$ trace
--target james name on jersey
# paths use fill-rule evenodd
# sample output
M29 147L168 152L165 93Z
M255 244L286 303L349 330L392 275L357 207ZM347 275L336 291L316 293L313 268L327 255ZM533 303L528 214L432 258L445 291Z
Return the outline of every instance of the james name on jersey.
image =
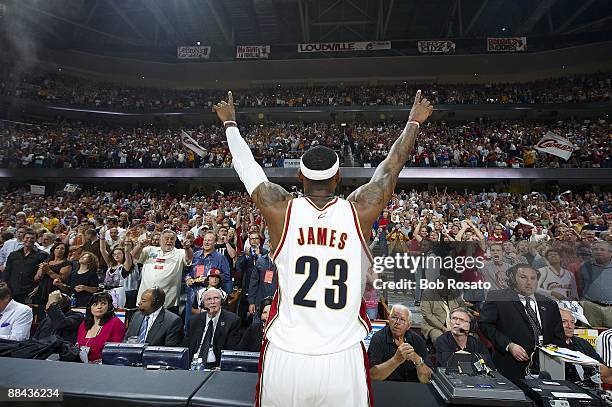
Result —
M314 245L327 246L341 250L344 249L348 235L347 233L339 233L334 229L323 227L308 227L307 230L301 226L299 229L299 237L296 239L299 246L308 245Z

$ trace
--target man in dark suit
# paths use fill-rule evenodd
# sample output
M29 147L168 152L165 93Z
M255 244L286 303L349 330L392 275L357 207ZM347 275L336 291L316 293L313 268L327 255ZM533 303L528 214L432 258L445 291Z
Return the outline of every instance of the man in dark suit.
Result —
M165 300L165 292L160 287L154 287L144 291L138 304L139 310L132 316L125 336L125 340L131 337L137 337L139 343L146 343L152 346L180 346L183 336L182 321L179 316L163 308Z
M514 381L522 379L533 355L532 368L537 368L537 354L532 355L539 344L554 344L562 347L564 343L564 331L557 304L548 298L535 293L540 273L528 264L518 264L507 269L508 288L490 291L481 311L480 320L480 325L485 335L493 344L493 360L500 373Z
M240 340L240 320L237 315L221 308L221 292L215 288L210 288L205 293L203 299L205 312L192 317L190 321L188 337L185 339L184 346L188 346L191 359L196 359L200 358L207 368L212 368L220 365L221 350L236 350Z

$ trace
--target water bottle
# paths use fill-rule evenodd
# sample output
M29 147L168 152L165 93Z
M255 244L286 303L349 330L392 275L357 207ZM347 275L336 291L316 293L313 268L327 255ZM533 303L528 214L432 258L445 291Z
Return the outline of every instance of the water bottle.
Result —
M202 358L194 358L192 362L191 363L190 370L194 371L198 371L203 370Z
M70 299L70 307L76 307L77 303L76 297L74 293L72 293Z

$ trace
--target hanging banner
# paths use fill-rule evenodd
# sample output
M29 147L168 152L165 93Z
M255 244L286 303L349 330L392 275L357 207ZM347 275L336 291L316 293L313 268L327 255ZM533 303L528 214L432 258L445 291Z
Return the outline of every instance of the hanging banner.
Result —
M521 52L526 51L527 45L527 37L511 37L509 38L487 38L487 51L492 52Z
M65 185L64 192L73 193L77 191L78 186L79 185L75 184L68 183Z
M237 46L236 51L236 59L268 59L270 55L270 45L259 45L255 46Z
M456 48L455 42L447 40L428 40L426 41L418 41L418 51L421 53L454 53Z
M370 42L345 42L323 43L308 43L298 44L298 53L323 52L332 52L355 51L363 51L386 50L391 49L391 41L372 41Z
M574 145L568 140L558 135L549 131L544 136L536 145L534 149L558 156L567 160L570 158L574 149Z
M210 59L211 46L178 46L177 49L177 55L178 59Z
M46 187L42 185L30 185L30 193L34 195L45 195L45 193Z

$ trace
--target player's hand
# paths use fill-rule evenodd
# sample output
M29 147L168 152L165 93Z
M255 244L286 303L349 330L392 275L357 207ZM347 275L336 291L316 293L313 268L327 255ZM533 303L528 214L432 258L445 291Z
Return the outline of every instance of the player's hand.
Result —
M186 281L187 286L191 286L194 282L194 279L192 278L187 278Z
M254 315L256 310L256 308L255 304L251 304L250 303L248 312L250 315Z
M515 360L516 360L520 362L526 362L530 359L528 354L523 347L517 344L513 343L511 343L508 348L509 352L511 353Z
M217 112L217 115L222 122L229 121L235 121L235 108L234 108L232 92L228 90L228 102L222 101L218 103L213 106L213 111Z
M416 94L414 102L409 115L409 121L416 121L422 124L424 122L429 118L433 111L433 107L429 101L425 98L421 98L421 90L418 90Z

